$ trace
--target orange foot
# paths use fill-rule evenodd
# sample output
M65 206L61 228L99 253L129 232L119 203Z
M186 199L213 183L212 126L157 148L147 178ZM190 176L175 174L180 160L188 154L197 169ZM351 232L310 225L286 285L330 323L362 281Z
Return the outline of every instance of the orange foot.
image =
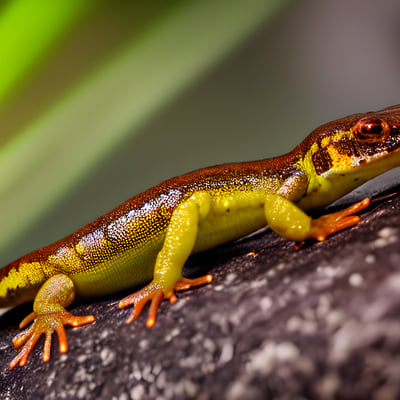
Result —
M140 314L143 308L148 301L151 301L149 315L146 324L149 328L155 324L157 311L160 304L163 299L168 298L172 304L177 300L177 298L172 290L171 296L165 296L162 286L157 282L152 281L152 282L140 290L131 295L128 296L121 300L119 304L119 308L123 308L129 305L134 305L134 310L128 318L126 323L130 323L136 319ZM186 290L190 288L212 282L212 275L206 275L201 277L193 279L189 279L181 277L179 281L174 286L173 290L180 291Z
M365 198L365 199L343 210L334 213L328 214L312 220L310 229L309 238L313 238L323 242L327 236L352 226L358 223L361 218L355 214L366 208L370 203L370 198Z
M9 366L10 370L18 364L24 366L31 351L42 334L46 335L43 354L43 361L48 361L50 357L51 341L52 333L56 332L58 336L60 352L65 353L68 348L66 335L64 325L69 325L75 327L87 324L92 322L96 319L92 315L82 316L75 316L66 311L60 311L37 315L34 311L28 315L20 324L20 330L32 321L33 325L22 332L13 339L14 349L22 348L18 355L12 361Z

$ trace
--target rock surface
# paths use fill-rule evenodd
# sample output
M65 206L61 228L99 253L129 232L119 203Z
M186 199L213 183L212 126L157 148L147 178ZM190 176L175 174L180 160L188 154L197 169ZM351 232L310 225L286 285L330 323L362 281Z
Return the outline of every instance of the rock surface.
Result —
M31 305L12 310L0 318L0 398L17 400L29 398L54 399L233 399L363 399L386 400L400 398L400 197L396 195L373 205L363 214L361 222L355 227L335 235L322 243L308 242L296 251L292 243L279 237L268 229L253 236L192 257L185 268L186 276L213 273L213 284L178 294L179 301L172 305L165 301L160 308L156 325L150 329L145 327L146 311L132 325L124 323L131 310L118 310L117 303L124 294L73 307L71 311L77 314L94 314L98 320L91 325L75 329L67 329L69 352L61 355L55 338L50 361L45 363L41 361L42 343L33 352L26 366L8 370L8 364L15 355L11 340L18 331L18 322L29 312Z

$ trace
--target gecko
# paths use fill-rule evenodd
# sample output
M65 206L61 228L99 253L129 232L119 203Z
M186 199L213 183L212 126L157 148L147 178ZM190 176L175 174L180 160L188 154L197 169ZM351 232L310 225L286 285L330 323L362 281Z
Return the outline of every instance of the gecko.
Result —
M79 326L95 321L94 315L76 316L66 310L77 299L89 299L125 290L140 285L141 289L119 301L119 308L134 306L127 323L135 320L149 301L150 305L146 326L151 327L155 324L158 307L165 298L172 303L177 300L175 292L212 282L211 274L192 279L182 277L183 265L191 254L203 251L247 235L266 225L286 239L301 242L308 239L323 241L328 236L357 224L360 218L357 214L370 204L367 198L339 211L314 218L308 215L315 209L321 209L373 177L400 165L400 104L374 112L354 114L325 124L314 130L289 153L277 157L256 161L225 164L200 169L165 181L137 195L64 238L21 257L0 269L0 307L7 308L33 301L33 311L20 322L20 329L26 328L12 340L18 353L9 365L10 369L17 365L24 366L39 338L45 334L43 361L50 359L51 340L54 333L58 335L60 352L65 353L68 347L64 325Z

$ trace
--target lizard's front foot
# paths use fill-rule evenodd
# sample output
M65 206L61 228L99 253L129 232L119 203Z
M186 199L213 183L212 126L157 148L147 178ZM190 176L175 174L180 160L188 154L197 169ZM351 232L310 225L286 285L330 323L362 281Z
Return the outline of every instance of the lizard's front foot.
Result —
M193 279L189 279L181 277L174 287L165 294L165 289L162 284L154 280L149 284L140 290L131 295L128 296L121 300L119 304L119 308L123 308L129 305L134 305L134 310L128 318L127 323L134 321L140 314L143 308L148 301L151 301L149 315L146 324L149 328L155 324L157 311L160 304L163 299L168 298L172 304L177 300L173 290L179 291L183 291L195 286L203 285L212 281L212 275L206 275L201 277Z
M17 356L10 363L9 368L11 369L17 365L24 366L28 357L41 335L45 333L45 341L43 355L43 361L48 361L50 357L51 341L52 333L56 332L58 336L60 352L65 353L68 348L66 335L64 325L68 325L76 327L90 323L96 319L92 315L82 316L76 316L66 311L57 311L38 315L35 311L30 314L20 323L20 330L32 321L32 325L13 339L15 349L22 348Z
M355 214L366 208L370 203L370 198L366 198L358 203L356 203L345 209L337 212L325 215L311 221L310 231L308 238L313 238L319 241L323 241L330 235L352 226L356 225L361 218Z

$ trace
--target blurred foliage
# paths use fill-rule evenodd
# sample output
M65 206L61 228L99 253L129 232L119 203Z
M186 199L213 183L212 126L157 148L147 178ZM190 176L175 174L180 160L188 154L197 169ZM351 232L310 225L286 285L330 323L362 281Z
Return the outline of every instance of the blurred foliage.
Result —
M63 1L39 0L33 1L15 0L6 2L1 11L0 18L0 60L7 60L2 63L0 78L0 105L4 103L8 95L17 89L22 80L32 73L34 69L47 54L63 34L75 24L77 20L84 16L95 0L75 0Z
M114 148L129 135L134 135L139 127L180 92L226 56L259 26L273 16L286 3L278 0L252 0L248 2L227 0L207 1L148 1L144 2L100 0L8 0L0 8L0 164L0 214L1 220L0 251L5 248L36 221Z

